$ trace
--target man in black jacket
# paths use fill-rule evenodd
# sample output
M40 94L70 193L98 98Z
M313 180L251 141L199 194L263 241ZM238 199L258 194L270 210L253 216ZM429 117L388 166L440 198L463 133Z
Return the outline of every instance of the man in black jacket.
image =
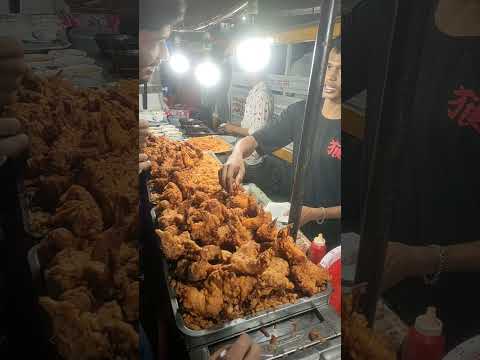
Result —
M471 287L477 282L480 269L480 236L476 225L480 207L478 156L480 152L480 78L478 68L480 37L480 3L475 0L386 1L369 0L360 2L343 20L343 66L344 80L342 97L344 101L366 88L368 93L364 150L364 180L369 176L374 181L369 185L364 181L361 190L366 197L367 233L385 234L388 244L383 281L383 289L388 300L407 322L412 323L415 317L425 312L426 305L437 306L447 337L449 348L480 331L479 296ZM351 155L346 148L342 165L348 168ZM343 206L349 207L348 199L343 198ZM378 216L375 222L369 221L371 215Z

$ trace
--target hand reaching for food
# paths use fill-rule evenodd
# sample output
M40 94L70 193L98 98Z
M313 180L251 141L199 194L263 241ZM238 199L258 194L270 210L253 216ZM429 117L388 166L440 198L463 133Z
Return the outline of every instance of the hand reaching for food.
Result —
M252 338L245 334L241 336L235 343L228 347L218 351L212 356L210 360L227 360L225 359L234 360L259 360L261 357L261 347L257 344L253 342Z

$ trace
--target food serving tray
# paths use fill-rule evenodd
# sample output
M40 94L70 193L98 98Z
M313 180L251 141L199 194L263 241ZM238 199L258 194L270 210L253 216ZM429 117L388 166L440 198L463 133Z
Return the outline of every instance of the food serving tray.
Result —
M329 283L326 290L311 297L300 298L297 302L289 304L285 304L272 309L266 310L227 322L209 329L199 330L193 330L187 327L183 319L180 309L175 290L169 285L170 273L169 265L166 259L162 256L161 261L162 270L166 280L167 288L173 315L178 329L185 335L187 344L189 348L208 345L234 336L246 331L250 331L261 328L270 324L276 323L313 310L319 310L328 306L328 300L332 290L331 286ZM158 226L156 213L154 207L151 211L151 218L155 228L159 227Z
M328 300L332 290L331 286L329 283L326 290L311 297L306 297L298 299L296 303L282 305L272 309L263 311L249 315L245 317L226 322L210 329L200 330L193 330L187 327L179 310L179 304L176 295L175 290L168 285L168 281L170 278L170 272L169 265L166 259L162 256L161 260L163 273L164 273L173 314L178 328L183 334L190 338L190 342L193 346L209 344L245 331L263 327L268 324L274 323L315 309L319 309L328 305ZM151 218L155 228L158 228L157 216L154 207L151 211Z
M181 119L179 120L182 127L186 127L194 125L204 125L204 123L202 121L194 119Z
M288 319L292 317L315 309L319 309L328 305L328 299L331 292L330 284L326 290L311 297L300 298L296 303L282 305L272 309L266 310L227 322L209 329L199 330L193 330L187 327L179 310L179 305L175 291L172 287L167 285L173 314L178 328L183 334L190 338L189 342L192 347L214 343L222 339L228 338L237 334L263 327L269 324ZM162 262L163 270L167 279L169 279L169 268L166 260L162 257Z
M210 150L206 152L214 155L217 154L221 155L222 154L227 154L232 152L233 148L232 144L231 144L226 141L216 133L214 133L208 136L204 136L207 137L214 138L220 142L225 146L225 150L216 151ZM201 138L200 136L196 138Z

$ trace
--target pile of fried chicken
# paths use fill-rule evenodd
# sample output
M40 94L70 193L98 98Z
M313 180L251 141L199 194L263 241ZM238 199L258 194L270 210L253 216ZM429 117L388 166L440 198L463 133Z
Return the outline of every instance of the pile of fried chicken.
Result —
M136 205L138 176L130 170L137 166L138 120L138 98L133 97L133 88L138 85L138 81L124 81L111 88L101 89L79 89L62 79L60 75L49 78L41 78L30 73L24 77L15 103L6 108L4 115L17 117L31 141L31 148L26 171L26 190L32 195L31 209L39 213L31 216L42 224L32 224L35 229L43 229L41 235L54 228L50 221L58 206L61 196L73 185L80 185L94 196L105 216L106 225L112 224L114 199L120 195L128 197L132 210Z
M185 323L190 328L195 330L210 328L218 324L266 309L293 302L303 296L310 296L325 290L329 279L327 271L311 262L295 243L287 228L279 229L271 217L254 198L238 187L233 194L228 194L220 187L218 179L219 164L212 157L191 150L191 144L174 142L164 138L150 138L146 150L147 154L159 154L151 158L153 173L162 173L162 179L153 178L151 183L156 210L159 227L156 231L162 252L172 267L170 285L175 289ZM165 149L170 149L184 156L166 155ZM190 156L195 157L196 161L191 161Z
M138 226L138 153L136 145L138 141L138 81L126 81L108 89L77 89L60 77L41 78L28 74L24 79L15 103L8 107L6 113L20 120L31 141L31 156L28 162L26 179L28 190L34 193L32 205L43 215L34 217L43 223L36 228L43 228L45 235L38 250L38 257L42 266L48 296L41 297L39 301L51 321L52 337L60 356L66 360L89 359L137 359L139 346L138 326L139 312L139 255L136 242Z
M374 331L368 327L368 322L364 315L355 310L355 295L349 294L342 296L342 357L351 360L396 360L397 357L387 339Z

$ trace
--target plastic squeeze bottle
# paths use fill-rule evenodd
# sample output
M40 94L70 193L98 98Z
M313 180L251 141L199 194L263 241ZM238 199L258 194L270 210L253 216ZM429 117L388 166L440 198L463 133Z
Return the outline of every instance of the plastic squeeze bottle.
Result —
M324 239L322 234L319 234L313 241L309 250L310 258L311 261L315 264L319 264L321 260L322 260L326 253L325 239Z
M413 327L409 331L403 349L402 360L441 360L445 355L445 340L442 334L443 323L436 317L436 311L435 307L428 307L426 313L426 314L418 316Z

